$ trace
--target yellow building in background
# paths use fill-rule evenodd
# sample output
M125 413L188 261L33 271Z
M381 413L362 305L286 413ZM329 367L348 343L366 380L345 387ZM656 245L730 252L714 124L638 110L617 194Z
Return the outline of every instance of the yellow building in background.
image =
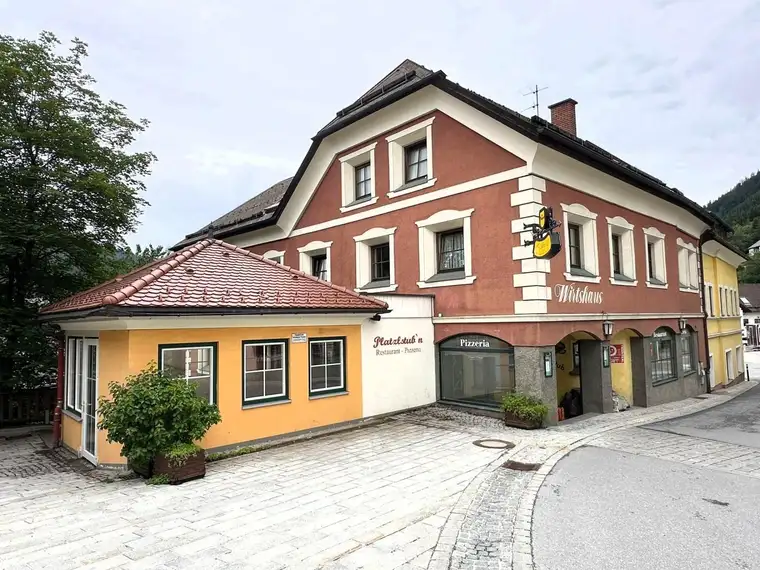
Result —
M742 339L742 328L740 314L737 269L747 258L718 236L702 244L702 259L705 312L707 317L708 351L711 386L727 386L734 382L744 379L744 355Z

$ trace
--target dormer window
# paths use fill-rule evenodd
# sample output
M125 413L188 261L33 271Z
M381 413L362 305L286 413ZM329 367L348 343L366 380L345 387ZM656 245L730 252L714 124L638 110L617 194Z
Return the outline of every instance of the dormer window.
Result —
M405 184L410 184L425 181L427 180L427 147L426 140L425 139L409 146L404 149L405 157Z
M339 158L341 166L341 192L342 196L340 212L345 213L356 209L363 208L376 203L378 199L375 192L375 148L377 143L372 143L371 145L364 147Z

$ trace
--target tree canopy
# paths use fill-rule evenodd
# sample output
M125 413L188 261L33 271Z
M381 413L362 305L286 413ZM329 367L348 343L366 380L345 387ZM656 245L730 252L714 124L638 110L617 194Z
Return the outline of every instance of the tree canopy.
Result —
M123 235L133 230L146 201L141 197L145 179L155 158L152 153L130 151L135 138L147 127L147 121L130 119L123 104L104 100L92 89L96 81L82 69L88 46L75 38L66 52L53 34L44 31L36 41L0 35L0 385L35 385L54 374L54 346L51 328L37 321L38 308L113 276L115 254L123 245Z

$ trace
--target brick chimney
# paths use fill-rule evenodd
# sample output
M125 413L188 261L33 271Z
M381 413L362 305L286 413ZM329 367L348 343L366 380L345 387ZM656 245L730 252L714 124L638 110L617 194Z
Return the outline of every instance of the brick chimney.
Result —
M569 98L548 106L551 111L551 123L573 135L577 135L576 126L576 120L575 107L578 103L574 99Z

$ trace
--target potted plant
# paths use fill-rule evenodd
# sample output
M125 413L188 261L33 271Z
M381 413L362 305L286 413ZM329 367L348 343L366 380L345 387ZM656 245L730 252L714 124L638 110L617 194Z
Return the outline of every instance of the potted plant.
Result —
M536 429L542 427L544 419L548 411L548 407L538 399L527 395L515 393L505 395L502 401L502 408L505 413L505 424L511 426L527 429Z
M124 383L110 382L109 387L111 399L99 398L99 429L107 430L107 441L122 444L121 456L126 457L133 470L144 477L162 476L170 483L179 483L205 476L205 451L193 442L202 438L211 426L222 420L217 407L196 395L194 385L181 378L175 378L157 369L156 363L150 363L146 369L135 375L127 377Z

